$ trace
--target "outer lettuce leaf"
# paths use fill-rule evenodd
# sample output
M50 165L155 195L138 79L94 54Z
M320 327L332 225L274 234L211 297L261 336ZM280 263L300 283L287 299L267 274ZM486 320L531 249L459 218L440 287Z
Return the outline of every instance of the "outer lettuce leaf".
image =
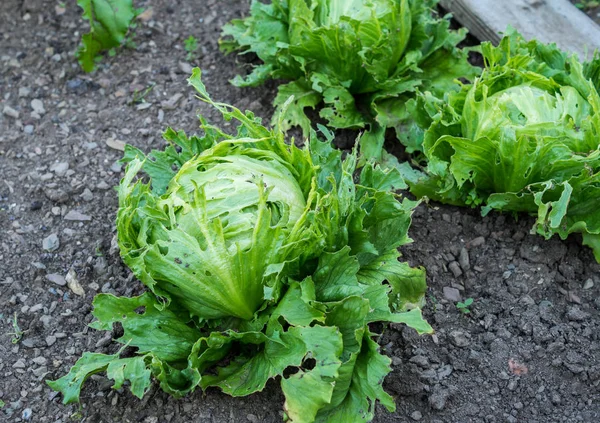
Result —
M267 4L254 0L248 18L235 20L223 28L222 50L226 52L255 53L263 63L255 68L246 78L236 77L232 82L238 86L254 86L262 83L267 79L282 79L292 81L281 86L274 103L280 113L284 113L283 130L299 124L307 136L310 130L310 122L303 109L319 107L321 117L333 128L366 129L368 135L361 138L362 154L366 157L384 161L383 144L386 128L396 128L399 135L414 122L406 106L420 89L441 97L445 92L459 90L458 78L470 79L479 72L467 62L467 51L455 47L464 39L466 31L449 31L449 17L437 18L432 14L438 0L354 0L350 1L328 0L273 0ZM283 106L291 94L295 96L292 105L284 111Z
M93 374L106 371L107 377L115 381L113 388L118 389L122 387L125 381L130 381L130 391L136 396L141 399L150 386L150 372L147 368L146 362L147 356L139 356L128 358L119 359L119 353L112 355L85 352L71 369L68 374L57 380L47 382L52 389L59 391L63 394L63 403L66 404L79 401L79 397L82 385L89 376Z
M273 130L265 129L253 115L209 99L198 69L189 80L203 99L220 110L225 118L240 121L236 135L229 135L203 121L204 136L193 138L172 130L166 131L167 148L145 156L140 150L128 148L124 159L128 166L120 186L119 241L124 261L150 290L139 297L121 298L103 294L95 297L92 328L111 331L117 322L124 330L118 341L126 346L131 357L86 353L65 376L48 384L63 393L65 402L78 401L83 382L92 374L105 371L118 388L128 382L134 395L143 396L152 376L166 393L179 397L198 389L215 387L232 396L246 396L263 389L270 378L279 378L285 398L284 409L289 422L369 422L376 400L392 411L395 402L383 390L382 381L390 370L390 360L380 354L368 325L373 322L404 323L420 333L432 333L420 310L425 290L423 271L399 262L398 247L410 241L407 234L415 201L403 200L390 190L404 186L399 173L361 160L356 149L342 160L342 152L331 147L332 134L321 126L326 141L319 141L314 132L303 150L283 142L281 117ZM220 163L236 163L242 175L260 159L268 164L257 184L223 174L216 182L233 178L226 195L220 198L216 189L194 186L194 168L206 178L212 174L206 156ZM260 200L252 215L236 221L236 211L257 195ZM274 178L292 178L295 182L278 192ZM226 241L229 229L240 232L231 244ZM292 215L293 226L281 226ZM133 181L142 171L149 177Z
M158 359L168 361L186 360L195 342L202 333L187 324L185 312L175 312L175 308L160 310L161 306L149 292L140 296L129 298L115 296L108 294L100 294L95 297L93 314L96 319L89 327L99 330L112 330L114 323L120 323L124 331L124 335L116 340L121 343L129 346L138 348L138 353L152 352Z
M460 93L449 94L446 105L431 97L422 96L417 103L422 106L420 120L425 125L431 123L426 131L407 142L415 156L412 168L403 164L401 171L415 195L457 205L481 206L484 214L492 210L529 213L538 216L532 231L548 238L558 234L563 239L572 233L583 233L585 244L592 247L597 259L600 255L596 239L600 231L600 212L596 206L599 191L600 159L600 96L597 90L598 58L584 64L553 46L533 41L525 42L517 32L510 30L497 48L486 43L482 46L486 67L481 77L472 84L464 86Z

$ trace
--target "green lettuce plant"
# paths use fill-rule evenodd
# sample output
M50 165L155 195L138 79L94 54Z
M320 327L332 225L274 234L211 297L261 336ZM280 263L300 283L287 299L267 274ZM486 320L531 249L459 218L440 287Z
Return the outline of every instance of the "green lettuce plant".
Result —
M420 311L426 286L424 271L400 262L397 247L410 241L407 234L415 201L401 200L391 189L404 186L398 172L367 164L359 169L356 149L345 157L331 146L331 134L322 128L326 141L320 141L314 132L304 149L285 143L279 120L276 129L268 130L250 113L210 100L196 68L189 81L203 100L217 108L226 120L235 119L239 124L236 135L230 135L202 120L203 136L188 137L182 132L166 131L167 148L147 154L129 145L125 151L126 173L119 187L118 242L123 260L149 291L132 299L100 293L94 300L94 329L110 330L119 322L124 334L116 340L130 350L113 354L85 353L65 376L48 384L62 393L65 404L79 400L81 386L89 375L104 371L118 389L127 382L132 393L141 398L155 378L164 391L178 397L197 389L215 387L232 396L244 396L263 389L269 378L280 377L285 400L285 413L289 422L363 422L372 420L376 400L392 411L396 403L382 388L382 381L390 369L390 359L379 353L371 322L404 323L421 333L431 332Z
M76 54L80 64L85 72L92 72L96 67L96 63L99 61L101 52L121 46L125 41L128 33L133 24L135 17L141 13L143 9L135 9L132 0L77 0L77 4L83 9L83 18L89 21L90 27L90 32L82 36L82 44Z
M600 58L597 54L592 61L581 64L576 57L567 55L554 46L525 40L511 29L497 48L485 42L482 47L486 70L473 84L465 85L460 92L449 94L445 102L426 95L420 98L414 110L423 126L431 123L423 137L415 137L407 146L415 155L414 167L403 164L403 172L414 194L454 205L481 206L484 215L493 210L527 213L538 216L532 231L549 238L557 234L563 239L572 233L582 233L583 243L593 248L596 259L600 261L600 100L598 89L600 82Z
M224 52L255 53L263 63L255 67L248 76L234 78L233 84L240 87L260 85L269 79L281 79L291 81L280 86L274 104L279 114L283 113L283 130L299 124L307 135L310 130L310 121L305 112L306 108L320 107L320 115L331 128L365 129L365 134L361 139L363 155L382 159L385 128L396 128L399 137L404 137L404 127L413 122L405 104L420 90L426 90L440 96L446 92L460 89L456 78L472 78L478 71L467 62L467 52L456 47L465 37L466 30L449 31L450 17L436 18L433 10L438 0L273 0L268 3L253 0L249 17L233 21L224 27L221 47ZM291 94L295 97L291 105L286 103Z

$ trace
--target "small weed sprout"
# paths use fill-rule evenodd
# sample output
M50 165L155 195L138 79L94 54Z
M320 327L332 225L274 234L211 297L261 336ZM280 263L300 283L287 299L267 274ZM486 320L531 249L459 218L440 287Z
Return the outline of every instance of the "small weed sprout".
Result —
M190 35L191 36L184 41L184 46L185 50L187 53L186 60L189 61L193 60L195 56L195 52L196 52L198 48L198 44L197 40L194 36Z
M129 105L137 104L146 102L145 97L151 92L155 85L154 83L153 83L149 85L149 86L142 90L136 90L133 94L132 98L129 103Z
M459 302L456 304L456 308L462 313L466 315L467 314L471 313L471 311L469 308L472 304L474 300L472 299L474 298L468 298L463 302Z
M12 322L13 331L7 334L12 336L11 342L16 345L22 338L24 334L24 331L20 328L18 324L17 313L15 312L13 317Z

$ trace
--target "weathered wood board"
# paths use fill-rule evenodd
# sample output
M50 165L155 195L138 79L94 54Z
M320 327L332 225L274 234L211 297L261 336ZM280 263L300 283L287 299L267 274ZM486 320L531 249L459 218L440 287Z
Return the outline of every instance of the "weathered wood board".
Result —
M594 50L600 49L600 27L586 15L567 0L441 0L440 4L447 10L476 37L482 41L487 40L497 43L501 38L501 33L510 25L514 27L528 39L535 38L544 42L555 42L561 49L575 53L583 60L587 51L590 57Z

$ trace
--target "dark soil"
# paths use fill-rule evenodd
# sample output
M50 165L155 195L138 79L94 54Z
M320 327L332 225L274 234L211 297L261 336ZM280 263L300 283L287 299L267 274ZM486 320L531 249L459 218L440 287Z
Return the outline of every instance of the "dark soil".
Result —
M185 81L190 71L182 41L193 34L201 47L192 64L202 67L206 84L214 98L270 118L276 85L240 90L227 83L242 68L240 63L219 53L217 42L221 25L248 10L248 1L154 1L139 5L153 8L153 16L140 23L133 38L137 45L103 61L95 75L84 75L72 56L85 25L73 0L62 11L57 0L3 0L0 4L0 314L0 398L4 404L0 411L0 421L70 422L279 422L283 400L276 382L270 383L265 391L247 398L230 398L214 390L175 401L155 388L141 401L125 390L113 391L104 376L93 376L84 387L81 406L64 406L43 381L63 376L83 351L114 352L117 348L110 335L88 329L92 298L98 291L127 296L142 289L121 262L113 242L117 200L113 188L121 176L119 140L147 150L161 147L161 133L167 125L193 133L198 126L196 111L216 121L215 113L196 99ZM577 236L564 241L528 235L534 220L494 214L484 218L477 211L424 203L417 209L411 231L415 242L403 250L411 264L426 266L430 288L426 313L437 334L421 338L403 326L388 328L380 339L383 350L393 358L394 368L384 385L396 397L398 409L393 415L378 407L376 422L600 422L600 298L600 267ZM85 294L81 297L64 284L67 273L78 281ZM23 338L12 344L13 320L15 314ZM475 300L466 315L455 304L469 297ZM143 102L134 94L152 85Z

